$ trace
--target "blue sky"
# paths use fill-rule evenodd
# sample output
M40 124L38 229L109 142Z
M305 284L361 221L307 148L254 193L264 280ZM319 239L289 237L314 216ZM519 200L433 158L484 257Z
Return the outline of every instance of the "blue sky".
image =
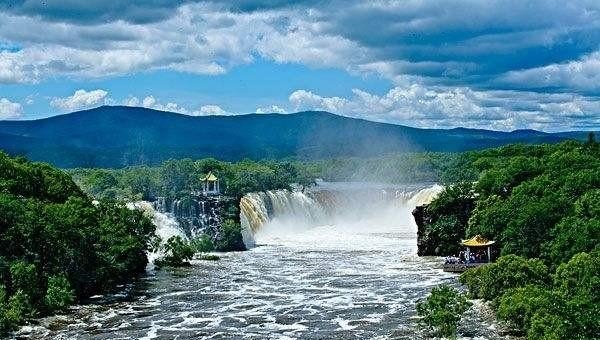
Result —
M531 128L549 131L600 129L600 2L593 0L563 1L554 0L502 1L457 0L353 1L307 1L259 0L237 1L155 0L107 1L95 0L11 0L0 2L0 119L33 119L103 105L142 106L193 115L260 113L289 113L301 110L319 109L353 117L419 127L466 127L505 130Z

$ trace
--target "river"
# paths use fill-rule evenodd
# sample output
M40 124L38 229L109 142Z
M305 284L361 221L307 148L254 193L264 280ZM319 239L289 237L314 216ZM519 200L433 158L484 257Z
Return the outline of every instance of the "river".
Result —
M248 251L222 254L219 261L195 260L189 268L156 271L151 269L139 282L123 287L120 293L96 297L87 304L73 308L67 315L44 318L36 325L23 328L18 334L34 338L75 339L313 339L406 339L425 338L416 325L415 303L424 297L431 288L444 282L456 285L456 276L442 271L440 258L416 257L416 228L409 213L416 203L414 195L385 195L342 201L337 194L335 214L326 214L331 206L308 207L323 199L323 194L304 197L304 193L279 192L252 198L253 209L265 214L258 225L250 226L254 247ZM497 339L494 325L484 322L474 309L469 315L468 338ZM312 208L323 210L319 213L305 211ZM288 200L304 200L297 204ZM372 211L375 205L380 206L377 211Z

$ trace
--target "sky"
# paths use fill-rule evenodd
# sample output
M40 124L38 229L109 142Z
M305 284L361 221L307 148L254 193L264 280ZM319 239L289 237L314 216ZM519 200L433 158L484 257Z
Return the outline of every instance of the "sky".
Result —
M417 127L436 128L470 127L509 131L528 128L546 131L600 130L600 0L445 0L362 1L358 0L303 1L265 0L230 1L160 0L0 0L0 119L35 119L105 105L140 106L192 115L226 115L256 113L289 113L306 110L323 110L346 116Z

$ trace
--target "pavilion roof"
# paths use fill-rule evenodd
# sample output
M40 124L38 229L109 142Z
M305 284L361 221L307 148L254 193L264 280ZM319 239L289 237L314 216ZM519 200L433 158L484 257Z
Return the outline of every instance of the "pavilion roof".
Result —
M201 176L201 181L216 181L218 180L216 176L210 171L209 173L202 177Z
M487 246L491 245L495 243L495 241L491 241L487 239L480 235L476 235L470 239L462 240L461 244L464 246L471 247L476 247Z

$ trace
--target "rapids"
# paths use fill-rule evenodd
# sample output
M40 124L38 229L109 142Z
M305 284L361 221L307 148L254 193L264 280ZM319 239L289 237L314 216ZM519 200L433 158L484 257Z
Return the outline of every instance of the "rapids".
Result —
M456 276L442 271L440 258L416 257L416 226L410 214L415 205L429 202L440 190L440 186L421 186L401 187L352 183L320 183L317 187L303 191L277 191L245 195L241 203L241 218L249 251L221 254L221 261L193 261L190 268L152 271L139 282L122 288L122 293L92 298L90 303L73 308L68 315L41 319L40 324L23 328L18 334L34 338L75 339L188 339L413 339L424 338L416 326L415 305L434 286L444 282L456 285ZM464 332L469 339L500 339L493 324L485 320L477 310L470 310ZM171 223L174 219L152 212L160 233L178 232Z

